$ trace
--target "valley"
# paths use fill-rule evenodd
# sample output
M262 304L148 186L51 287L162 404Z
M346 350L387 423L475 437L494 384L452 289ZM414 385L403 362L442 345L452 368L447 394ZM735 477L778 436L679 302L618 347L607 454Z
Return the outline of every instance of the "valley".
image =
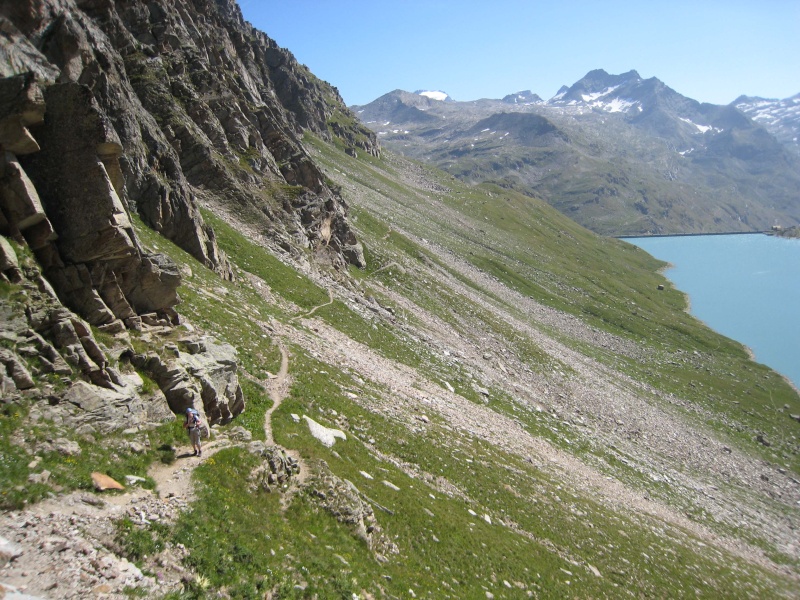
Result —
M566 107L555 118L525 107L496 112L498 100L466 106L398 92L385 98L377 113L409 129L380 136L361 125L333 89L244 20L234 0L45 1L0 11L7 37L0 103L6 114L0 187L0 594L9 599L136 598L578 598L660 597L793 598L800 588L800 442L800 395L779 374L752 360L744 346L716 333L687 313L686 298L659 273L666 265L630 244L595 232L551 206L549 167L563 163L587 175L570 183L583 203L621 146L668 169L681 160L604 112ZM635 206L605 220L597 208L597 229L671 229L675 221L646 220ZM605 182L622 196L656 176L631 158ZM208 429L202 457L192 457L181 417L188 405L198 408ZM402 144L427 135L451 144L431 153L449 161L442 170L412 156ZM739 205L717 209L719 228L743 229L788 213L759 206L746 226L735 220ZM620 141L579 127L584 119L608 118ZM504 137L536 153L532 163L502 152ZM472 145L497 158L498 167L469 162ZM708 217L675 207L700 230ZM746 122L742 148L762 134ZM119 489L100 489L95 473L112 478ZM509 179L501 167L519 159L519 175Z

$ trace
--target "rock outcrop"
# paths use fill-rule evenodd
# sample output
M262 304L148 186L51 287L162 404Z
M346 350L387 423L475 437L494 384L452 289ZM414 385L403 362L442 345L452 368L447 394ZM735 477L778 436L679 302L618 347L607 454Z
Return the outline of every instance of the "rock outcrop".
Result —
M357 123L333 87L319 80L276 43L244 21L234 0L0 0L0 277L12 285L12 297L1 301L3 346L0 350L0 382L4 398L31 391L50 398L47 414L86 432L123 427L124 423L101 424L102 407L126 407L128 425L157 422L194 404L204 410L208 424L226 423L245 408L233 349L207 338L186 339L172 349L156 344L152 352L137 355L126 341L127 332L177 326L180 274L170 258L145 250L134 231L134 219L140 219L226 279L233 279L232 269L200 211L201 204L255 222L275 248L300 256L311 253L321 266L365 265L363 250L347 221L347 208L335 186L329 184L300 141L307 131L329 141L336 136L351 154L380 152L374 135ZM117 358L96 340L92 330L117 337L131 366L154 379L167 408L155 409L141 395L142 379L114 368Z
M379 562L386 562L389 556L399 552L395 543L385 534L376 517L370 503L375 503L367 497L350 481L341 479L332 473L324 461L320 461L316 467L314 477L309 481L308 492L315 500L337 520L354 528L356 535L364 541Z
M244 396L238 381L237 370L238 362L235 349L228 344L222 344L209 337L198 339L186 339L165 349L171 356L167 359L154 352L146 354L138 354L128 351L122 356L139 369L145 372L154 380L165 395L170 408L175 414L183 414L187 407L193 407L204 412L204 422L210 424L226 424L245 409Z
M0 27L8 41L0 74L25 76L45 83L54 120L76 111L72 120L61 126L47 118L43 131L34 135L47 135L50 157L60 157L73 132L88 124L94 137L85 140L81 153L96 152L120 201L120 205L225 277L232 277L229 264L216 245L213 231L203 223L197 200L261 222L275 246L296 254L310 249L338 268L349 262L363 266L363 255L348 223L344 203L300 143L306 130L329 140L335 135L352 152L380 153L374 134L359 124L333 87L319 80L276 43L244 21L236 3L231 0L132 1L64 0L7 0L0 4ZM47 181L55 191L51 160L43 155L31 162L51 169L28 173L39 183Z

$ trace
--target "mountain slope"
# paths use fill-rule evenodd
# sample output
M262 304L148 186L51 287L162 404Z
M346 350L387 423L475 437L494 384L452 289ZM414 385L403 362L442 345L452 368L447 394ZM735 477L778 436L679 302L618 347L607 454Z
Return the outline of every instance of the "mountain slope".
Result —
M232 598L385 597L475 598L664 596L794 597L800 584L800 557L795 539L800 497L797 431L800 397L779 375L751 361L744 347L711 331L685 312L685 298L657 272L664 265L631 245L598 236L536 199L494 185L469 186L442 172L330 133L353 126L342 108L322 132L307 124L284 143L301 149L282 169L321 176L321 191L282 183L281 218L255 218L237 181L275 190L277 173L237 170L205 191L198 211L227 270L182 247L128 208L129 186L149 173L112 120L90 87L73 81L39 84L23 74L1 82L18 128L4 128L0 235L0 470L1 590L41 597L228 597ZM248 31L225 17L229 3L81 2L134 27L150 14L154 33L175 20L218 24L223 39ZM341 268L325 247L302 247L319 216L291 199L324 197L321 232L336 203L349 207L347 231L363 245L363 268ZM201 458L191 456L179 416L194 403L211 430ZM204 76L211 87L250 73L211 69ZM110 475L128 489L98 492L92 472ZM192 163L195 145L174 143L175 166ZM528 130L546 129L554 146L565 140L535 118ZM88 300L70 311L64 298L67 291ZM150 127L149 112L136 112L130 123ZM105 20L74 12L89 30ZM73 148L58 160L59 138L72 140ZM84 319L100 313L116 320L95 324ZM264 127L236 129L257 140ZM119 180L115 168L143 171ZM49 168L59 176L58 188L42 174ZM159 106L181 105L166 95ZM159 130L171 124L152 117ZM70 228L84 223L84 237Z
M436 165L469 182L492 182L543 198L564 213L596 232L614 235L630 234L767 230L776 223L796 224L800 216L798 159L764 129L733 107L715 106L687 99L654 78L644 80L634 71L615 76L597 69L544 103L533 98L513 103L509 98L527 98L522 94L503 99L423 105L410 94L394 92L354 111L391 149ZM530 131L530 122L549 122L540 133Z
M800 152L800 94L781 100L742 96L734 101L732 105L762 125L782 143L787 146L795 152Z

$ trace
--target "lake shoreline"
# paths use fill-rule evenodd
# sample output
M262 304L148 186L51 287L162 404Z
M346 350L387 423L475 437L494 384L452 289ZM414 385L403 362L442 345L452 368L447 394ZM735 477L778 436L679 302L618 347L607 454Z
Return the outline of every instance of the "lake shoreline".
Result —
M713 330L741 344L750 359L768 366L783 376L796 390L800 385L800 312L796 308L800 303L800 239L755 232L738 232L733 234L697 234L658 236L626 236L621 239L648 252L655 258L666 263L659 271L668 279L673 288L683 294L687 312Z

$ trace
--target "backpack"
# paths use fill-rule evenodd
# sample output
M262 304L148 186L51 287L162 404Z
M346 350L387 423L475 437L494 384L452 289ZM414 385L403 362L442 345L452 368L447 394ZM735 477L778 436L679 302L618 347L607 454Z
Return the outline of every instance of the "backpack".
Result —
M190 428L196 428L200 427L201 423L199 412L194 409L189 409L187 417L187 421Z

